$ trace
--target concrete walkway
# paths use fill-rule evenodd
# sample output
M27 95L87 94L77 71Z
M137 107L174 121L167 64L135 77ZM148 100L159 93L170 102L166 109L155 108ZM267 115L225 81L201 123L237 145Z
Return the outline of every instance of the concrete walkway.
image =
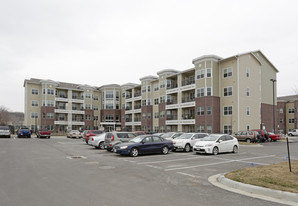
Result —
M217 174L219 175L215 175L208 178L208 181L212 184L223 189L243 195L249 196L250 197L257 198L265 200L293 206L298 206L298 195L297 193L293 193L275 190L270 189L252 185L242 183L235 181L229 179L224 177L224 174Z

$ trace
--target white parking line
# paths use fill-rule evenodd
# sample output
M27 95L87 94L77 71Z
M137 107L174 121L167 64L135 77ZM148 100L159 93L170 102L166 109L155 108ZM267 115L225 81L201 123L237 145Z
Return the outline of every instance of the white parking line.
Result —
M216 163L212 163L200 165L197 165L185 167L175 168L166 169L163 171L169 171L176 170L187 169L200 167L204 166L208 166L222 164L233 162L239 162L247 160L261 159L262 158L274 157L276 155L271 155L267 156L257 157L252 158L248 158L236 160L230 160Z
M185 158L178 159L166 160L159 161L145 162L140 162L136 164L153 164L158 163L173 162L187 160L202 158L205 158L201 156L195 156L197 157Z
M200 176L193 175L181 172L176 172L179 174L192 177L195 178L200 178Z

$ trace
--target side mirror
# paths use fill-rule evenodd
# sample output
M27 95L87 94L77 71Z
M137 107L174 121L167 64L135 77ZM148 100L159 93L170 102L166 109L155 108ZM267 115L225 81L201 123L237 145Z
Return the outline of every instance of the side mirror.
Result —
M219 144L220 143L224 140L218 140Z
M196 138L192 137L191 140L194 140Z

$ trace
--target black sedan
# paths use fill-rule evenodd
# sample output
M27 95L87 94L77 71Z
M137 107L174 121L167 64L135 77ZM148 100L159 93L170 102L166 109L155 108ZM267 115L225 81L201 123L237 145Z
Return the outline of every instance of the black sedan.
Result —
M131 155L129 156L135 157L141 154L157 153L168 154L169 151L173 149L173 143L171 140L167 140L161 137L153 135L143 135L134 138L129 141L128 143L124 143L120 144L114 146L114 152L123 155Z

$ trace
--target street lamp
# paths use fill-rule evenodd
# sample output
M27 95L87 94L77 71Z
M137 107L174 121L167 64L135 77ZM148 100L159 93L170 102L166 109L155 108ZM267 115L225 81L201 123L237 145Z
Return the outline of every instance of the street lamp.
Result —
M277 80L273 79L270 79L271 82L272 80L273 86L273 131L275 134L275 85L274 85Z

